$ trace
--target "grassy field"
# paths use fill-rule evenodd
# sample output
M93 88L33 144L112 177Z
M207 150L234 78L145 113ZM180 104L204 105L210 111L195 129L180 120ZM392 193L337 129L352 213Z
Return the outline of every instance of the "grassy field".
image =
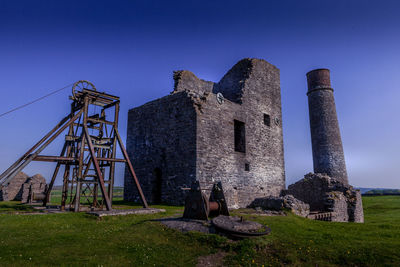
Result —
M51 192L50 199L51 203L49 203L55 205L59 205L61 204L62 192L62 186L55 186ZM117 186L116 185L113 189L113 200L119 201L123 199L123 187ZM85 198L81 196L81 203L83 204L87 204ZM99 201L101 198L101 194L99 189L98 196ZM90 202L93 202L93 198L89 197ZM71 201L71 200L72 199L68 198L67 204ZM75 190L72 190L73 194L75 194Z
M232 241L220 236L195 233L182 233L166 228L153 219L171 216L176 216L182 212L182 207L164 206L154 206L167 209L166 213L151 215L135 215L107 217L100 219L81 213L37 215L11 214L17 212L29 212L31 208L12 202L0 202L0 265L28 266L67 265L111 266L195 266L199 257L212 254L224 255L223 262L225 266L280 266L284 265L297 266L400 266L400 196L363 197L365 217L365 224L345 223L336 223L313 221L290 214L284 217L261 217L247 216L247 218L266 224L272 228L271 235L253 239L238 241ZM117 200L113 204L120 208L139 207L133 204Z

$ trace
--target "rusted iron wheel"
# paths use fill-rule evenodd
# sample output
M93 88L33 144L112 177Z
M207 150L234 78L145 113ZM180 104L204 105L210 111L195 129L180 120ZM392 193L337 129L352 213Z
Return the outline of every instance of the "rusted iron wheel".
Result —
M96 91L96 89L94 85L90 82L86 80L82 80L78 81L73 84L72 91L73 98L76 99L76 93L83 90L83 89L87 89L91 90Z
M242 218L229 216L220 215L212 220L212 223L216 229L218 231L232 237L240 239L260 236L267 235L271 232L270 228L264 225L255 222L243 220Z

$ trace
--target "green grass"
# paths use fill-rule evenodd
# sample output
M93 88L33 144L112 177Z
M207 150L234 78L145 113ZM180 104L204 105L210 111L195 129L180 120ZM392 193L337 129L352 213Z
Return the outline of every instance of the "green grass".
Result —
M51 191L50 198L50 204L56 205L60 205L61 204L62 192L62 186L57 186ZM119 187L117 186L113 188L113 196L114 196L113 200L122 200L123 198L123 187ZM81 197L81 203L85 205L87 201L85 197ZM101 193L99 189L98 196L98 200L101 200ZM94 198L90 197L89 198L89 199L92 203L93 199ZM67 203L69 203L70 199L69 197ZM73 190L73 193L75 193L75 190Z
M356 266L369 266L400 265L400 196L383 196L381 197L363 197L365 217L365 224L347 223L338 223L315 221L308 220L292 215L285 217L253 218L258 221L266 224L271 227L272 233L268 238L251 241L247 252L234 256L232 263L242 260L244 266L249 262L245 259L252 258L256 264L275 265L287 264L291 265L308 266L317 264L321 266L341 266L345 265Z
M224 265L229 266L280 266L284 265L297 266L400 266L400 196L380 196L378 197L363 197L365 224L320 222L309 220L290 214L284 217L265 217L245 215L246 218L258 221L271 227L272 231L271 235L258 238L239 241L231 241L221 236L196 233L185 234L166 228L153 219L171 216L182 213L182 207L164 206L154 206L167 209L166 213L151 215L135 215L107 217L100 219L81 213L74 213L39 215L9 214L13 212L30 212L32 208L13 202L0 202L0 265L27 266L67 265L112 266L195 266L198 257L221 251L225 252ZM127 208L140 207L134 204L117 200L114 205Z
M366 192L363 194L370 195L399 195L400 193L400 189L374 189Z

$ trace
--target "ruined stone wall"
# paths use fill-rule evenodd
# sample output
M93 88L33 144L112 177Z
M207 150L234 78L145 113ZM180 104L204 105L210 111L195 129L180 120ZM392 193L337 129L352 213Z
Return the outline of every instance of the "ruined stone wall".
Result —
M192 99L187 92L182 91L156 100L139 107L130 110L128 114L127 141L127 150L130 158L146 198L150 203L159 202L159 200L173 204L182 204L184 200L184 192L180 187L189 187L195 178L196 158L196 114ZM126 168L124 180L124 200L138 200L138 196L132 178Z
M332 191L330 192L326 192L325 200L324 198L321 203L325 202L326 206L326 211L332 212L333 215L331 219L333 221L344 222L348 222L349 220L348 203L347 199L343 193L344 192L336 191Z
M174 91L171 93L174 93L182 91L188 91L199 94L203 94L205 92L212 92L216 84L210 81L207 81L200 79L193 74L192 72L186 70L182 70L180 71L174 71L173 77L174 79Z
M37 174L27 179L25 183L22 186L22 194L20 199L22 203L27 203L29 200L29 196L31 189L34 194L45 194L47 186L46 185L46 181L44 177L40 174Z
M20 172L12 179L5 185L1 188L0 193L0 201L4 201L21 200L22 194L22 186L26 181L29 177L28 175L22 172Z
M325 201L326 193L332 191L332 180L329 176L321 174L316 174L310 173L306 175L305 174L304 178L291 185L288 186L288 190L286 190L285 194L290 194L302 201L310 205L310 211L325 211Z
M363 209L362 196L360 191L358 189L355 193L354 195L353 193L352 200L353 200L350 207L349 216L349 220L353 222L362 223L364 223L364 216Z
M315 173L308 173L304 178L288 187L289 188L282 193L292 195L296 198L310 205L310 210L316 212L330 212L333 214L332 221L343 222L364 222L362 199L360 191L355 189L351 186L337 179L324 174Z
M208 94L206 99L202 102L200 111L197 118L197 176L202 182L221 181L229 207L246 207L256 198L267 196L279 196L280 192L285 186L281 108L279 70L275 67L263 60L253 59L244 59L235 65L214 88L214 93ZM234 119L245 124L245 152L235 151L234 136ZM218 91L228 98L224 103L219 104L215 95ZM269 126L264 123L264 115L269 116Z
M46 180L41 174L37 174L31 177L23 172L19 172L18 174L0 189L0 201L21 201L26 204L29 194L30 186L33 193L44 193L46 188Z

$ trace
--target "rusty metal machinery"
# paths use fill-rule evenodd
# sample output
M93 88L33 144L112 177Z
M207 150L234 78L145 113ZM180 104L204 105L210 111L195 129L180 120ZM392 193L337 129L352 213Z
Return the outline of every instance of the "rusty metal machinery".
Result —
M53 188L55 180L61 168L64 167L61 209L74 211L112 209L112 200L115 175L115 163L121 162L126 164L142 201L143 207L148 208L147 203L125 148L118 131L119 97L104 93L98 92L92 83L83 80L75 83L72 88L72 101L70 114L60 121L56 126L0 176L0 186L7 183L32 161L44 161L57 163L51 180L43 200L43 205L46 206L50 199L50 194ZM64 145L59 156L40 155L40 153L64 131L67 131ZM123 153L123 159L116 158L117 144Z
M43 202L46 198L46 194L41 193L37 193L33 192L32 188L30 188L28 197L27 202L27 203L31 204L38 203L43 203Z
M199 181L195 181L192 185L186 197L183 218L190 219L208 220L209 216L213 216L224 215L229 216L229 212L226 201L224 195L221 182L213 183L209 199L208 200L205 194L202 190Z
M226 201L224 195L221 182L213 183L209 199L208 200L200 185L199 181L197 181L192 184L191 188L182 188L185 190L189 190L185 200L185 207L183 217L184 219L209 220L209 217L214 217L211 221L213 227L215 228L216 232L234 239L240 239L268 235L272 230L268 227L256 222L245 220L241 217L234 217L230 216Z

